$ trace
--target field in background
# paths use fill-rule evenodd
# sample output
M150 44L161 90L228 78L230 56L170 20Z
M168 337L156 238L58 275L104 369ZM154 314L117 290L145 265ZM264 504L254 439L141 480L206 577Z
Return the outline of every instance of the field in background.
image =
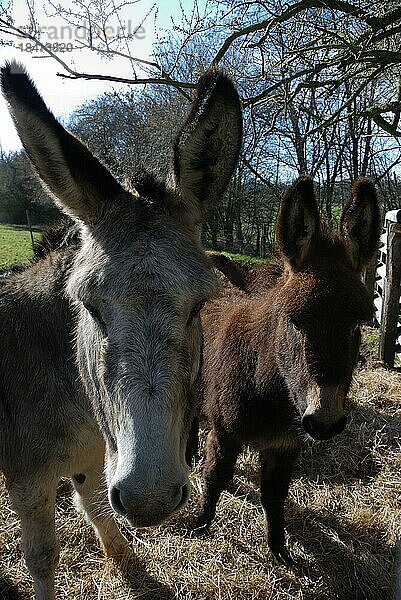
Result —
M260 258L253 256L228 252L224 251L220 253L234 260L256 264L264 264L269 262L269 258Z
M30 235L28 228L20 225L12 225L0 224L0 268L9 266L13 264L28 264L32 256L32 247ZM230 257L235 260L239 260L257 264L269 262L268 260L246 255L223 252L224 255ZM35 241L40 238L40 231L35 229L33 233Z
M6 225L0 224L0 268L8 266L12 264L27 264L32 257L32 247L29 229L18 225ZM34 230L34 239L38 239L40 237L40 233Z

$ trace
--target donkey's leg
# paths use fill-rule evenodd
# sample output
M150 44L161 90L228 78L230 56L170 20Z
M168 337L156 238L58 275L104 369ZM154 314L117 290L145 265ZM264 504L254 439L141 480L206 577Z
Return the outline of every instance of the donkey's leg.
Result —
M90 468L86 468L84 473L76 474L72 479L75 491L74 503L79 512L83 513L87 521L91 524L95 531L107 556L114 557L122 557L130 548L128 541L122 534L119 529L114 518L112 509L108 501L107 490L103 475L103 456L93 464Z
M40 479L14 481L7 485L13 507L21 519L22 539L22 545L26 564L34 580L35 594L36 600L54 600L55 596L54 585L54 577L59 555L58 542L55 532L55 504L57 481L47 476Z
M299 449L293 450L286 450L268 449L260 452L261 466L261 500L265 515L265 522L267 542L270 549L277 561L284 564L293 564L293 560L285 547L284 528L284 503L287 496L292 474L294 464L299 454Z
M204 488L197 511L197 516L194 525L195 528L206 527L211 523L215 515L216 506L221 493L226 487L233 476L235 465L241 446L234 441L212 429L208 435L205 448L205 462L203 470Z
M199 433L199 416L193 419L187 442L186 453L186 462L189 467L192 467L193 462L197 462L198 458Z

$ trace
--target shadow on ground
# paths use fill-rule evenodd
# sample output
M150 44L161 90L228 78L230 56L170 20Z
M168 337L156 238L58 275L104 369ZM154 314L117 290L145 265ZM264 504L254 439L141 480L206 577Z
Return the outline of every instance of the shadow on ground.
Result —
M28 600L29 596L28 594L21 593L13 583L0 572L0 600Z

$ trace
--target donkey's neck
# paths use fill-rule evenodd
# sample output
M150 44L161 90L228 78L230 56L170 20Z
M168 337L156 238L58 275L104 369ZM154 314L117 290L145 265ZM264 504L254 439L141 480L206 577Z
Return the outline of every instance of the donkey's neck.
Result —
M279 317L275 305L275 299L281 283L277 283L265 294L261 297L257 298L253 298L249 300L247 314L248 324L247 329L249 333L248 337L248 341L257 357L257 372L255 375L258 381L269 389L270 385L276 389L285 390L285 384L280 372L277 361L276 352L276 337Z
M4 308L3 324L8 323L10 329L17 327L28 337L49 348L49 352L57 346L57 351L70 357L72 350L71 343L75 319L71 304L65 296L65 286L74 256L74 249L68 247L61 250L55 250L50 252L44 257L37 260L20 272L15 272L1 280L0 295L0 310ZM14 315L14 318L7 318L7 314Z

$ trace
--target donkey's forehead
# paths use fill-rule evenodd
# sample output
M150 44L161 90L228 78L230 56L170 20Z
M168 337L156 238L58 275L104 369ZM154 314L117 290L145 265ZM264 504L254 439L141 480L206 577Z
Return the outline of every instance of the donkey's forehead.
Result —
M155 292L169 295L207 298L215 294L217 285L211 266L200 245L198 236L179 227L167 217L156 219L150 215L149 222L143 225L120 222L117 234L115 230L111 236L110 226L84 235L82 247L72 270L69 288L77 295L84 297L93 294L116 299L133 294Z
M332 268L324 272L312 271L294 274L283 288L281 305L289 317L300 324L312 324L318 321L327 322L350 324L367 321L372 317L372 303L365 287L355 272L342 266L332 265Z

